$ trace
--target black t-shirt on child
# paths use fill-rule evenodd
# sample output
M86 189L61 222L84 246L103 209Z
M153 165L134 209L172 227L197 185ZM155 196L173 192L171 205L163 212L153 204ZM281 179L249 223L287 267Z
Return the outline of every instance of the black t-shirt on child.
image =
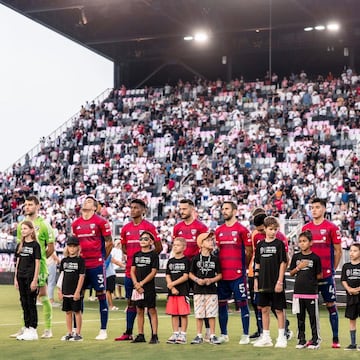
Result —
M293 255L289 270L295 269L299 263L303 260L309 261L309 265L296 273L295 283L294 290L294 294L318 294L318 284L317 275L322 273L321 265L321 261L319 256L313 253L304 255L300 252Z
M166 275L170 275L171 281L175 281L180 278L185 274L188 274L190 270L190 263L187 257L183 256L185 257L183 257L179 259L173 258L169 259L169 260L167 264ZM179 292L178 296L188 296L189 294L189 283L190 282L186 281L182 283L175 286L176 288ZM168 295L173 295L169 289Z

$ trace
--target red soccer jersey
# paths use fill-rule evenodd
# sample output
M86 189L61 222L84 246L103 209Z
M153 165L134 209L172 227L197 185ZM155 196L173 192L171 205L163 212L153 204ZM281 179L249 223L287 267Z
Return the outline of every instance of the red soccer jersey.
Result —
M231 227L224 224L218 227L215 232L216 242L219 249L219 257L222 275L222 280L233 280L245 275L246 275L246 269L245 246L252 246L249 230L238 222L235 222Z
M316 254L321 258L321 262L323 273L323 278L327 278L333 275L335 271L334 266L334 244L341 244L341 236L339 228L331 222L325 219L320 225L316 225L312 222L308 223L303 226L302 231L309 230L312 234L313 240L312 251Z
M105 243L104 236L111 236L111 228L109 223L105 219L95 213L90 219L86 220L82 217L77 218L72 224L72 231L74 236L78 238L81 249L81 256L85 261L85 265L87 269L95 268L103 264L105 260Z
M140 223L136 225L132 221L123 226L120 236L121 236L121 244L126 246L126 252L127 259L126 264L125 275L130 278L130 272L132 264L133 257L135 253L141 250L139 239L143 231L148 231L154 235L156 242L160 240L157 233L155 226L147 220L143 219Z
M180 222L175 225L173 231L173 238L182 237L186 239L187 246L183 254L190 260L199 253L199 249L197 245L197 238L199 234L207 232L208 230L207 226L198 220L196 218L192 223L188 225L183 221Z

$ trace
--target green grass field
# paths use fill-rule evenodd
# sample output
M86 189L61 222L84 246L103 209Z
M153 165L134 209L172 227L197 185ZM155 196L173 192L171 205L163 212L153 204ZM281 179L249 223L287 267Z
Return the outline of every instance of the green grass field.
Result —
M18 293L12 286L0 285L0 308L1 312L0 331L1 343L0 347L0 359L78 359L153 359L162 360L191 359L195 357L210 359L237 359L243 357L250 359L265 357L269 359L283 359L287 357L294 359L299 359L320 357L330 360L346 356L346 359L359 359L359 352L345 352L343 348L349 344L348 320L344 318L344 309L340 309L340 337L342 349L331 349L331 332L329 326L327 310L321 309L321 336L323 340L320 350L295 350L296 339L289 340L287 349L263 348L255 348L251 345L239 345L238 343L241 333L241 322L239 314L234 312L229 315L229 328L230 342L217 346L207 344L197 345L170 345L165 343L171 332L170 317L164 313L165 298L161 296L158 302L160 344L156 345L145 344L134 344L127 342L116 342L112 340L125 330L125 316L124 309L126 305L125 300L116 300L115 303L121 310L110 312L108 328L108 341L94 341L99 329L98 303L86 301L83 319L83 333L84 341L77 343L60 341L61 336L66 333L65 318L64 314L59 307L54 308L53 317L53 328L54 338L46 340L32 341L27 342L9 338L9 334L16 332L21 325L21 309L18 299ZM188 335L188 342L195 336L195 324L194 317L190 316ZM38 331L40 336L44 328L42 312L43 307L39 306L39 324ZM271 332L273 340L277 337L276 321L272 317ZM289 312L288 317L291 323L291 328L296 334L296 318ZM147 323L145 335L148 342L150 330ZM254 316L251 320L251 330L254 330ZM360 344L360 328L357 340Z

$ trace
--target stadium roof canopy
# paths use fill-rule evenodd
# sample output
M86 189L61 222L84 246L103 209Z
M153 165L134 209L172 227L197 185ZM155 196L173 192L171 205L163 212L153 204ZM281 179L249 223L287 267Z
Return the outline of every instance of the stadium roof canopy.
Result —
M219 76L224 79L246 74L248 78L262 77L269 68L281 75L304 69L308 72L340 71L344 65L359 67L359 60L354 54L360 54L360 0L153 0L0 0L5 5L52 29L114 61L115 86L123 82L133 86L148 82L172 80L181 76L196 74L211 78ZM197 30L204 30L209 36L209 42L200 44L195 41L184 41L185 36L193 36ZM326 25L335 21L341 26L337 32L328 31ZM324 30L303 31L305 27L314 27L320 25L326 26Z

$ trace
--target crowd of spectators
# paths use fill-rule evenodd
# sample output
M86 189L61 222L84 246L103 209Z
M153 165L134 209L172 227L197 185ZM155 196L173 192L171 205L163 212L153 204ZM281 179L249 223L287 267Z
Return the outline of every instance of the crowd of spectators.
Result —
M129 218L129 199L141 197L148 205L149 211L147 215L157 226L167 253L171 248L172 229L177 220L177 203L182 198L192 198L197 206L199 218L213 229L221 222L220 205L224 199L230 198L238 203L239 220L250 227L251 212L256 207L264 207L267 213L285 219L307 221L310 215L308 201L314 195L328 200L327 216L338 224L344 233L344 249L352 241L360 241L360 181L359 177L360 133L360 77L349 68L337 77L330 73L310 80L304 71L279 80L275 74L263 81L247 82L240 78L227 83L219 79L215 81L196 79L191 82L178 81L176 85L165 84L162 88L127 89L123 86L112 91L108 99L102 103L88 102L81 108L79 117L59 137L40 138L41 152L33 157L25 156L23 163L16 163L8 173L0 173L0 215L4 224L0 239L1 251L13 251L12 237L18 221L22 219L21 210L24 199L30 193L38 194L42 202L42 214L55 227L57 240L56 250L61 253L73 219L78 216L82 201L87 194L94 194L102 205L101 212L113 225L116 237L121 227Z

